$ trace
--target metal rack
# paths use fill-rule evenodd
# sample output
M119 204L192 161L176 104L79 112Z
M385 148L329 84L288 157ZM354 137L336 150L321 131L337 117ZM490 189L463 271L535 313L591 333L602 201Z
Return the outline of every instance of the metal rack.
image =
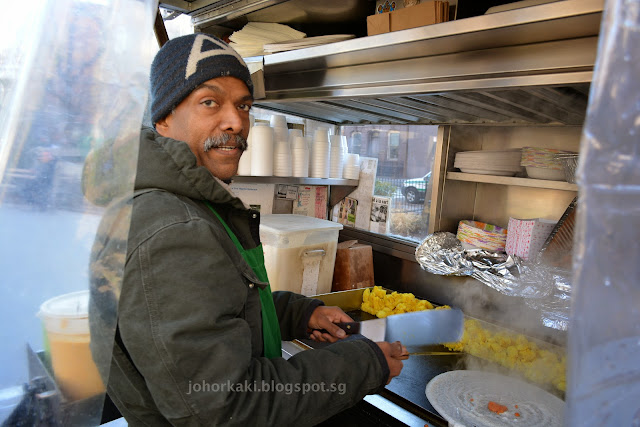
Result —
M522 9L481 16L293 51L264 56L264 82L266 97L257 101L258 106L280 112L341 125L359 123L430 124L541 124L580 125L584 119L597 48L597 42L603 6L602 0L567 0Z

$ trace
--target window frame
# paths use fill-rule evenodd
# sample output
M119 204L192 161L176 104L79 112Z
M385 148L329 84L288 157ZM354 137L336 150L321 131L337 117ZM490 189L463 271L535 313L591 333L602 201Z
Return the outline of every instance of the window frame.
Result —
M387 147L386 160L391 161L398 161L400 157L400 137L401 131L392 130L388 132L387 139ZM391 139L393 135L397 135L397 139L396 154L395 158L391 158Z
M357 154L361 154L362 148L362 143L363 137L362 132L358 131L353 131L350 136L351 148L351 149L350 153ZM356 134L358 137L358 144L354 143ZM356 145L358 148L357 153L355 150Z

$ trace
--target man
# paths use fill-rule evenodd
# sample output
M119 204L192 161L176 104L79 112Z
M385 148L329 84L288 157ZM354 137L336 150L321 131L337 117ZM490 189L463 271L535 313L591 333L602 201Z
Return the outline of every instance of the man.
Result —
M337 307L324 307L321 301L286 292L269 292L258 233L259 215L234 196L226 184L236 173L239 159L246 146L253 89L249 73L241 57L225 43L209 35L195 34L170 40L157 54L151 69L151 114L155 129L142 129L122 289L106 287L105 262L123 237L99 236L93 251L92 282L92 348L95 360L105 363L105 348L98 345L107 338L111 301L120 293L113 357L108 375L108 393L130 425L314 425L360 401L366 394L375 393L399 373L408 353L400 343L374 343L366 339L337 341L345 335L335 322L352 320ZM280 357L280 340L310 337L320 342L337 342L320 349L301 352L287 360ZM100 230L113 230L118 215L108 215Z

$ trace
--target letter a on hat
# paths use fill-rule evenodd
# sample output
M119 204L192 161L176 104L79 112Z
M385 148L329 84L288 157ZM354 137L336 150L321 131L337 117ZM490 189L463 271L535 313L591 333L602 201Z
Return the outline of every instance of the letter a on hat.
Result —
M214 38L202 34L195 37L188 59L185 74L185 80L187 79L196 72L198 63L207 58L219 55L231 55L238 59L238 61L246 67L242 57L236 52L225 45L220 43ZM219 47L219 49L211 49L204 51L202 50L205 40Z

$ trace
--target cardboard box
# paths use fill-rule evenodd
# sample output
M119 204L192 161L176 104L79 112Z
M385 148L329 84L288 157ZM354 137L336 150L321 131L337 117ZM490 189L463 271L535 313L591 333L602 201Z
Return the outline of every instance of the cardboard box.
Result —
M354 240L338 243L336 254L332 288L332 292L348 290L374 286L372 251L372 246L361 244Z
M367 32L369 36L379 34L423 26L447 21L449 5L448 1L438 1L432 0L412 6L399 9L389 12L372 15L367 17Z

